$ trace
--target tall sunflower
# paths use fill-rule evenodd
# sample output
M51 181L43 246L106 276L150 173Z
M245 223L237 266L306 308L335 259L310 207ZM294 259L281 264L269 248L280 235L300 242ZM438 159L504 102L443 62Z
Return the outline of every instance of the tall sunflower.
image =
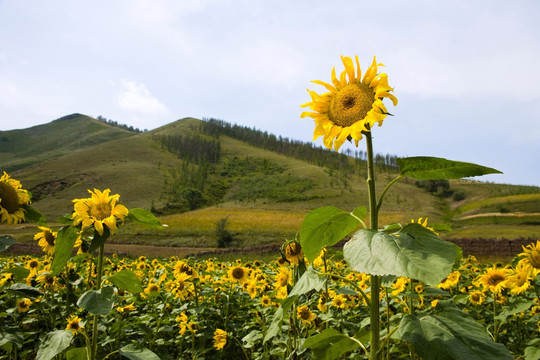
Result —
M93 226L96 231L103 236L104 226L110 229L111 236L117 228L116 224L118 219L123 222L124 218L128 213L128 209L124 206L117 203L120 195L109 195L110 191L108 188L102 192L94 188L94 191L88 190L91 195L90 198L77 199L73 200L74 204L74 213L71 215L75 226L82 223L82 229Z
M506 267L502 268L498 268L495 266L491 266L493 267L488 268L484 274L479 277L479 281L483 286L485 291L490 291L496 294L500 293L504 288L507 288L507 282L509 278L510 274L510 270Z
M25 221L25 211L22 206L30 204L30 196L27 190L22 189L22 186L20 182L11 178L5 171L0 178L0 223L6 222L9 224L16 224Z
M522 246L523 252L517 255L523 257L519 262L520 266L527 269L531 272L534 277L540 272L540 240L537 240L536 244L532 243L526 246Z
M347 139L354 139L357 146L362 137L362 132L370 131L376 121L380 126L389 113L383 103L383 98L389 98L395 107L398 102L397 98L389 92L394 90L388 85L388 77L385 73L377 74L378 66L385 66L377 63L375 56L371 65L362 78L358 56L355 57L357 71L351 58L341 56L345 69L337 79L334 66L331 75L332 84L317 80L311 82L324 86L329 92L320 94L308 89L312 101L300 106L308 107L314 112L302 112L301 117L312 117L315 121L314 140L323 135L323 143L328 148L338 150Z

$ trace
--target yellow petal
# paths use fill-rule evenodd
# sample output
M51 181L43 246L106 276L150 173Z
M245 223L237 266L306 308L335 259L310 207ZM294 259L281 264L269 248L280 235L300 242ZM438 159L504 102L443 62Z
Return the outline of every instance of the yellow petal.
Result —
M322 81L318 80L313 80L312 82L316 84L324 86L324 87L332 93L337 93L337 89L333 86L332 85Z
M349 79L349 83L351 83L355 81L355 74L354 65L352 59L348 57L345 57L341 56L341 59L345 67L345 71L347 72Z

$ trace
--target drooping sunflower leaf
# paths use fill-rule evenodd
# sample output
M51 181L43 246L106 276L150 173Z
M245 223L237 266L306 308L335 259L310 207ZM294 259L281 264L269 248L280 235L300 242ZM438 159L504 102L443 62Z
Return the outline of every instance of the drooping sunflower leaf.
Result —
M4 326L0 328L0 348L8 344L14 344L19 350L24 344L24 333L17 327L12 327Z
M402 339L414 343L414 348L421 358L427 360L475 359L480 360L509 360L513 358L503 344L493 342L491 338L483 327L467 314L458 309L451 301L440 301L437 306L437 312L430 314L422 313L415 315L406 314L399 325L398 333Z
M456 246L449 242L439 239L436 234L420 225L412 222L396 233L388 234L384 232L367 229L358 230L345 245L343 251L344 257L348 264L356 271L381 276L388 275L403 276L419 280L429 285L435 286L451 272L456 256Z
M122 270L108 277L107 280L117 287L132 293L135 294L142 292L143 288L140 279L132 271L128 270Z
M6 250L16 242L14 238L10 236L5 235L1 235L3 236L0 236L0 252L2 252Z
M72 348L68 350L65 354L66 358L66 360L88 360L88 349L85 347L80 347L78 348Z
M330 206L316 209L307 214L302 223L300 231L300 243L305 256L310 263L314 260L325 247L334 245L358 227L360 223L352 214L343 210ZM354 210L355 214L362 214L360 208Z
M58 232L55 245L54 256L53 262L51 266L52 275L55 276L63 269L69 260L72 255L74 245L79 235L76 228L71 226L62 227Z
M132 360L160 360L160 358L153 352L147 348L138 346L130 344L119 349L119 353L123 356L128 358Z
M449 160L443 158L419 156L415 157L399 158L396 160L399 166L401 176L406 176L421 180L431 180L454 179L484 175L488 174L503 173L498 170L471 163Z
M134 208L129 210L127 218L131 220L145 225L154 228L163 228L163 226L159 220L149 211L144 209L138 208Z
M86 310L95 315L101 315L105 316L112 310L114 303L115 297L114 292L114 288L111 286L107 286L97 290L91 290L84 293L80 297L77 302L77 306Z
M32 298L36 298L43 295L43 291L42 293L39 289L33 287L26 284L18 283L13 283L8 290L8 291L19 295Z
M37 352L36 360L49 360L53 358L64 350L68 347L73 337L72 331L68 330L55 330L45 335L45 339L41 341Z
M26 205L22 207L25 211L25 219L27 222L31 222L42 226L46 226L47 225L47 221L45 217L37 210L30 206Z
M306 339L303 346L312 350L314 360L331 360L340 358L345 353L353 350L359 347L359 343L350 338L349 336L334 329L328 328L317 334Z

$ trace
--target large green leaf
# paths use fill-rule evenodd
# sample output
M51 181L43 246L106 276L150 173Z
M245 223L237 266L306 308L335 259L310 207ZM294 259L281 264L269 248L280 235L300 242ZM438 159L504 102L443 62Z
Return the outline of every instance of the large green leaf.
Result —
M97 315L101 315L105 316L112 310L114 303L115 297L114 292L114 288L111 286L101 288L100 290L91 290L84 293L80 297L77 302L77 306L87 310L91 313Z
M129 210L127 218L153 228L163 228L163 226L159 220L149 211L144 209L134 208Z
M514 359L503 344L493 342L485 329L467 314L458 309L449 300L438 304L436 313L432 314L405 315L399 326L398 333L402 339L413 343L414 348L423 360L448 360L452 359L459 360L463 359L488 360L509 360Z
M123 356L128 358L132 360L160 360L160 358L153 352L147 348L143 347L136 346L132 344L129 344L119 349L119 353Z
M360 344L349 337L349 336L334 329L328 328L317 334L306 339L303 346L312 350L314 360L331 360L340 358L345 353L356 349Z
M389 275L402 276L416 279L433 286L437 285L451 272L456 256L456 246L449 242L439 239L436 234L420 225L412 222L396 233L390 234L368 229L359 230L345 245L343 251L345 259L352 269L359 272L363 272L373 275Z
M3 273L9 273L13 274L13 280L16 282L20 282L24 280L29 276L30 270L22 266L15 266L17 267L9 268L5 269L0 272Z
M88 349L85 347L80 347L78 348L74 348L70 349L65 353L66 357L66 360L88 360L89 356L88 355Z
M102 234L100 235L98 231L94 229L94 234L91 243L90 242L89 252L92 252L96 250L105 244L110 235L110 231L108 227L104 225Z
M23 347L24 341L24 335L18 327L9 327L5 326L0 327L0 347L1 347L7 344L12 344L16 345L19 349Z
M418 156L420 157L415 157L399 158L396 160L400 169L400 175L422 180L430 180L457 179L467 177L479 176L488 174L503 173L498 170L471 163L448 160L443 158Z
M74 245L78 237L78 232L76 228L72 226L68 226L66 227L62 227L58 232L55 246L54 257L53 262L51 267L52 275L55 276L63 269L71 257L73 251Z
M360 223L352 214L335 207L330 206L316 209L307 214L302 223L300 231L300 242L304 254L310 263L314 260L325 247L334 245L358 227ZM362 210L360 208L353 210L354 216L362 215Z
M53 358L64 350L68 347L73 337L72 331L68 330L55 330L45 335L45 337L40 343L37 353L36 360L49 360Z
M8 291L25 297L36 298L43 295L43 292L42 292L38 289L30 286L26 284L18 283L13 283L8 290Z
M1 236L0 237L0 252L1 252L6 250L15 243L15 239L14 238L10 236L3 235Z
M135 294L142 292L143 288L140 279L132 271L128 270L122 270L108 277L107 280L117 287Z

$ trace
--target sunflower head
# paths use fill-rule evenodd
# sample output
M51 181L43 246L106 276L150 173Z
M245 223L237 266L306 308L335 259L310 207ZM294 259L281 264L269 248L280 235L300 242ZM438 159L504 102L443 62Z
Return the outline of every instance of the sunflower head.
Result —
M495 266L487 269L485 273L479 277L479 281L483 286L485 291L490 291L498 295L504 288L507 288L507 282L509 278L509 271L506 267L504 268L498 268Z
M470 303L476 306L476 305L480 305L485 301L486 297L486 296L482 291L476 290L474 291L472 291L469 295L469 299Z
M0 223L6 222L9 224L16 224L25 221L25 211L22 206L30 204L30 196L27 190L22 189L22 186L20 182L11 178L5 171L0 178Z
M221 329L216 329L214 333L214 343L213 345L216 350L222 350L225 345L226 345L227 339L227 332Z
M311 324L315 319L315 314L311 312L311 311L308 306L304 305L297 308L297 318L301 320L303 324Z
M108 188L102 192L94 188L94 191L88 190L91 196L90 198L77 199L73 200L74 204L74 212L72 215L73 222L76 226L80 224L82 229L93 227L102 236L106 226L112 235L117 228L117 221L123 222L125 217L128 213L128 209L124 206L117 203L119 198L119 194L109 195L110 191Z
M291 264L296 265L300 262L304 261L304 255L302 250L301 245L298 241L294 240L293 241L289 241L285 244L283 249L282 250L287 261Z
M23 313L27 312L32 304L32 302L31 300L27 298L23 298L23 299L18 300L17 305L17 312L22 313Z
M66 327L66 330L71 330L73 335L75 335L78 333L82 333L84 326L82 323L82 319L74 315L73 315L68 319L68 323Z
M519 263L520 266L526 268L535 276L540 272L540 240L537 240L536 244L532 243L526 246L523 246L523 252L518 255L523 257Z
M242 283L242 284L247 280L248 276L248 271L246 268L239 266L235 266L231 267L228 273L230 280L234 282Z
M34 240L37 240L39 245L45 253L51 256L54 252L57 235L57 232L52 231L50 228L40 226L38 227L41 231L34 236Z
M302 112L301 117L311 117L315 120L314 140L323 135L323 144L329 149L333 147L337 151L345 141L354 139L356 144L362 139L362 132L367 132L377 123L381 126L385 117L389 114L383 102L383 98L390 98L395 107L398 101L394 95L390 93L393 89L388 85L388 78L385 73L377 74L378 67L384 64L377 63L375 56L371 65L362 78L358 57L355 55L356 69L351 58L341 56L345 68L338 79L334 67L331 74L331 84L318 80L312 81L316 84L324 86L329 92L321 94L308 90L312 101L300 106L310 108L313 112Z

